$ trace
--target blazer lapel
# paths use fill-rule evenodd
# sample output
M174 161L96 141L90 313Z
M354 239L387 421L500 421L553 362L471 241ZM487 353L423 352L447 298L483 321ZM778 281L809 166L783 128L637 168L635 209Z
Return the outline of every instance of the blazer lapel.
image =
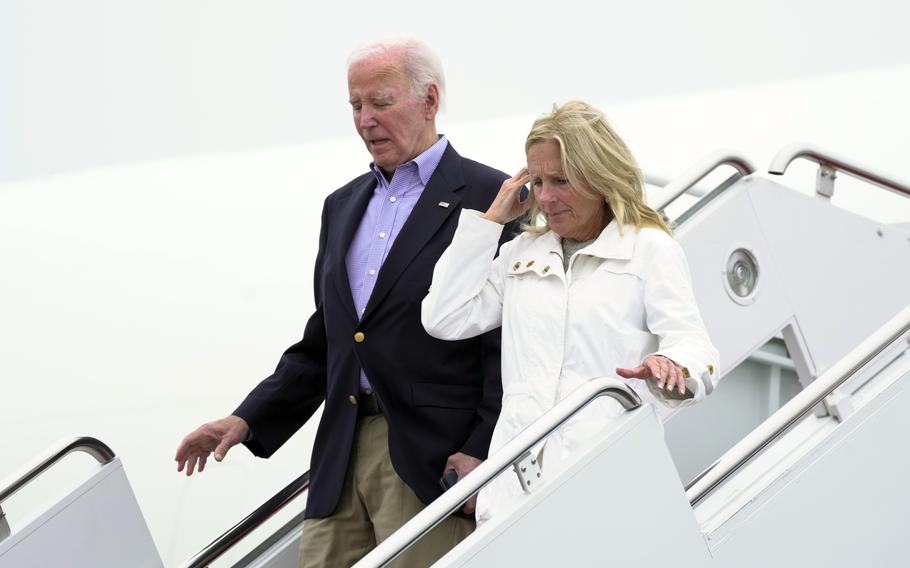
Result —
M344 202L340 203L337 218L333 220L339 228L335 239L330 239L334 244L333 248L334 281L345 308L354 319L358 319L355 308L346 265L347 252L364 215L377 182L371 173L362 184L357 184L351 191Z
M449 145L418 201L397 237L382 267L362 318L366 319L392 288L405 269L450 216L459 208L460 199L455 192L465 186L460 164L461 158L453 148Z

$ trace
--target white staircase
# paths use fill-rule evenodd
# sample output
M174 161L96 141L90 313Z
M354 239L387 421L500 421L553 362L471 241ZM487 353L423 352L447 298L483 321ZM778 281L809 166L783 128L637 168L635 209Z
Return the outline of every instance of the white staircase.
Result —
M549 412L357 564L360 568L384 565L498 474L509 476L524 452L596 396L613 396L628 410L605 430L602 439L565 471L532 491L517 512L483 525L436 566L732 566L903 566L910 486L905 480L910 464L910 319L910 233L905 226L886 226L832 205L833 181L839 171L910 197L910 185L811 147L790 145L772 163L772 173L782 173L793 159L804 158L820 163L816 196L807 196L757 174L749 161L728 150L708 157L667 187L658 209L668 210L680 196L693 203L674 218L675 234L687 252L696 295L711 336L721 354L723 379L708 400L662 420L616 379L593 380ZM55 506L4 536L0 519L0 568L27 566L161 566L118 460L111 459ZM302 477L182 567L203 567L307 487ZM299 516L235 566L296 567ZM737 172L723 184L693 200L686 192L718 166L731 164Z

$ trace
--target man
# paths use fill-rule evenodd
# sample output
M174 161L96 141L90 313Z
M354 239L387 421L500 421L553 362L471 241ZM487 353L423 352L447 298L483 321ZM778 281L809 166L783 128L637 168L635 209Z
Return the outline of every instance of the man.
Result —
M428 289L436 261L451 240L461 208L487 210L506 174L459 156L445 138L436 134L435 119L445 87L440 65L422 44L409 41L371 46L353 56L348 69L348 85L355 126L373 159L371 170L329 195L324 205L314 287L316 310L305 327L303 339L284 353L274 374L258 385L231 416L205 424L184 439L177 451L178 470L202 471L210 452L220 462L232 446L242 442L257 456L269 457L325 402L325 406L313 447L311 475L302 542L301 566L349 566L442 493L437 480L451 468L462 478L485 459L501 403L499 332L454 343L429 338L420 322L420 304ZM473 529L472 518L453 515L397 560L399 566L430 565ZM473 513L473 501L462 512Z

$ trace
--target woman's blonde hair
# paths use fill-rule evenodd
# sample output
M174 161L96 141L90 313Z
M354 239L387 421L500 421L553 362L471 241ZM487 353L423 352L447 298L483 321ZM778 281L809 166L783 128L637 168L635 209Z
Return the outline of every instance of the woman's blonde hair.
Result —
M559 147L562 166L567 179L574 189L586 196L603 198L610 214L617 220L621 233L625 225L631 225L638 229L645 227L659 228L669 234L670 230L659 214L645 203L643 176L634 158L623 140L613 131L602 112L582 101L571 101L560 106L555 104L551 113L536 120L527 138L525 146L526 153L534 144L549 140L555 141ZM534 234L541 234L549 230L532 190L529 218L523 229Z

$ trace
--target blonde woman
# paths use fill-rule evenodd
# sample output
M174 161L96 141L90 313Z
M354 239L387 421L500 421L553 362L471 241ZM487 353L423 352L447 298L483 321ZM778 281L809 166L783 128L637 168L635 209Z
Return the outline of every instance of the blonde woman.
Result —
M647 400L656 399L673 408L701 400L715 388L718 355L706 332L695 301L684 253L658 214L645 204L641 172L630 152L600 111L582 102L568 102L535 122L526 142L527 167L505 182L487 212L463 210L453 241L435 266L431 290L422 305L422 323L431 336L448 340L467 339L502 325L502 410L491 440L490 455L585 381L598 376L622 376ZM617 402L602 397L548 437L542 461L545 475L555 475L621 411ZM477 504L477 521L484 521L515 506L522 495L518 482L504 474L481 492ZM499 256L493 259L504 225L527 213L523 234L502 246ZM529 183L532 191L525 201L520 200L521 187Z

